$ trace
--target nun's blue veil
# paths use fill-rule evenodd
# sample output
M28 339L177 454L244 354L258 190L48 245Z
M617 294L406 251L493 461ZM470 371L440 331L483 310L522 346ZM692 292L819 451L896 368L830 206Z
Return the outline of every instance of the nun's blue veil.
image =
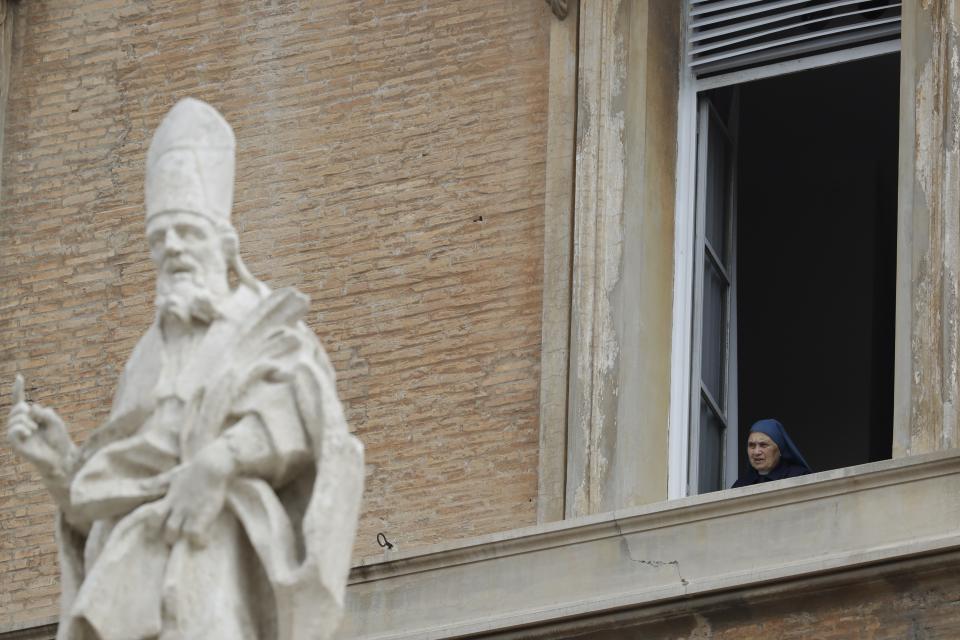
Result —
M778 420L772 419L764 419L753 424L750 429L750 432L758 432L768 436L776 443L780 450L781 459L801 465L806 468L808 472L812 472L811 468L805 460L799 450L790 438L782 424Z

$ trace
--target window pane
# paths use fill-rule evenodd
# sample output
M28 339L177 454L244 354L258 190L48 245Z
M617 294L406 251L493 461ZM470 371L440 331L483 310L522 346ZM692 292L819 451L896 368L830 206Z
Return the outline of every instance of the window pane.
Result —
M724 396L725 389L726 323L725 313L726 305L727 286L708 257L704 257L703 303L702 312L701 376L704 384L722 410L726 411Z
M724 442L724 426L705 400L701 399L700 416L700 446L698 464L699 475L698 484L698 493L701 493L723 489L723 479L722 475Z
M726 267L728 262L726 239L726 231L728 219L728 189L729 179L728 174L729 142L719 126L710 126L708 146L708 161L705 228L706 238ZM715 116L711 115L711 122L716 122Z

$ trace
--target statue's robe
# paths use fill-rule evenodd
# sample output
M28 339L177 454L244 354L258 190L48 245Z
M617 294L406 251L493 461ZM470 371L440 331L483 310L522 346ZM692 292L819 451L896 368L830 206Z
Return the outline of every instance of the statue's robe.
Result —
M261 295L241 285L224 305L222 317L210 323L189 349L172 349L156 322L140 340L124 370L108 422L93 433L82 448L70 486L70 508L60 516L59 536L63 594L59 640L218 639L294 640L329 637L339 619L363 482L362 446L348 431L334 387L334 372L320 344L301 321L307 305L305 297L290 289ZM198 548L184 538L169 546L162 536L171 478L209 443L227 435L260 451L255 471L235 477L228 483L225 506L208 531L208 545ZM254 415L259 428L240 434L241 419Z

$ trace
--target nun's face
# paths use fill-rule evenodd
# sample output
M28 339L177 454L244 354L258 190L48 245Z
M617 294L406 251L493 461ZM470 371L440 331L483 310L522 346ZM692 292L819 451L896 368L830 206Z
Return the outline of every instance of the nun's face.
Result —
M762 433L756 432L751 432L748 439L747 448L747 453L751 466L759 473L764 474L768 473L776 467L780 460L781 454L778 446L770 437Z

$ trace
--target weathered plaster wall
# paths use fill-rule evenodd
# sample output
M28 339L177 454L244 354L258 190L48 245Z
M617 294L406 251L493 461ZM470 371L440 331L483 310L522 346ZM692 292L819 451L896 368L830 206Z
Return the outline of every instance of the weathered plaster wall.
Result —
M678 6L656 1L630 4L630 37L627 61L630 70L622 102L626 115L622 276L612 295L618 334L621 338L617 430L608 440L615 473L606 480L615 509L667 499L667 457L673 291L675 198L681 19Z
M960 418L960 2L953 0L921 0L903 5L903 22L901 86L901 113L897 297L898 301L893 455L902 456L959 446L958 425Z
M673 252L673 235L680 22L680 4L606 0L582 6L577 128L577 163L571 330L571 363L568 426L566 513L571 517L666 499Z
M528 525L536 519L541 301L549 30L556 19L545 2L409 0L255 1L35 0L18 3L4 146L0 249L0 415L5 415L14 371L24 372L30 398L57 406L81 440L105 417L120 367L152 317L153 275L142 236L143 161L150 134L175 99L192 94L216 105L235 128L238 142L238 179L234 215L247 265L274 286L296 285L313 298L308 321L330 350L350 423L367 447L368 475L357 555L379 553L374 536L380 531L401 548ZM33 473L0 445L0 631L54 617L58 591L51 504Z

